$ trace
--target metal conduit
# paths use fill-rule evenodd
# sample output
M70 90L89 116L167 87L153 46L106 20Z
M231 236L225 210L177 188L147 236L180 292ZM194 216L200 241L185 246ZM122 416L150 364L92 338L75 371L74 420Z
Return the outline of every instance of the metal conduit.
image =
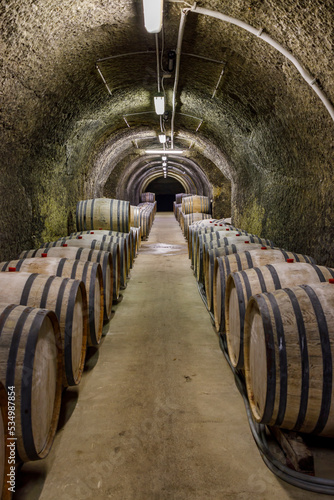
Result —
M334 107L326 96L316 83L316 79L311 75L290 52L264 32L262 28L259 30L240 20L215 11L199 7L195 3L191 9L191 12L210 16L237 26L242 28L265 41L277 50L288 59L289 59L296 68L303 78L311 87L321 100L328 111L333 121L334 121Z

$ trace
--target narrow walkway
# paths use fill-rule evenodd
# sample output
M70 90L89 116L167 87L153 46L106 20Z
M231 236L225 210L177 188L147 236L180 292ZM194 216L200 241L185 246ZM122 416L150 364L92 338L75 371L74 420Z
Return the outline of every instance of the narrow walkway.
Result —
M108 326L109 330L99 350L90 358L80 387L65 391L61 424L54 447L46 460L25 465L21 472L22 484L14 500L156 500L295 499L325 499L323 495L303 492L277 479L264 465L249 430L242 399L236 388L232 374L221 352L209 318L198 292L188 259L185 240L172 214L157 214L149 240L143 243L122 302L117 307L116 314Z

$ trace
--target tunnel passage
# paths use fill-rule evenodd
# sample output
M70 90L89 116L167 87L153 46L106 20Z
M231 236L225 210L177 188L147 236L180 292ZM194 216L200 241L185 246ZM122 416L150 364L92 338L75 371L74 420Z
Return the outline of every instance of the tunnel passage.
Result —
M197 7L165 0L162 32L158 36L160 84L162 76L168 114L163 123L167 136L171 136L173 114L173 147L185 151L175 167L186 191L209 195L218 216L232 216L234 223L253 233L264 234L280 246L315 256L318 263L334 265L333 242L334 235L333 154L333 119L316 92L321 91L332 105L334 98L334 70L332 62L334 6L332 0L316 0L306 3L302 0L274 0L235 2L207 0L205 8L238 20L238 24L200 13ZM77 200L97 196L119 197L137 204L143 185L155 176L153 159L144 151L159 147L160 119L155 113L153 98L157 91L156 37L144 30L142 1L95 2L83 0L78 4L66 0L59 5L51 1L14 0L0 8L1 65L0 92L3 110L0 118L1 138L0 254L2 259L10 258L23 250L72 231ZM180 55L178 81L174 100L175 67L168 72L169 52L177 49ZM306 80L293 62L267 42L269 36L297 60L309 76ZM183 22L183 37L179 40L181 18ZM252 26L251 32L241 26Z
M155 193L155 198L157 202L157 211L160 212L166 212L164 211L173 212L173 203L175 200L175 194L182 192L183 186L176 180L169 177L165 178L164 177L160 177L153 181L147 186L146 191Z

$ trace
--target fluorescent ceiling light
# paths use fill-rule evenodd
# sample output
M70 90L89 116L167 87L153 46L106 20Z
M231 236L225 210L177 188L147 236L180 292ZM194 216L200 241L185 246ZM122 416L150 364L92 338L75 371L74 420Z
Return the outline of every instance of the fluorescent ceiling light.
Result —
M162 160L165 161L167 160L167 157L166 156L162 156Z
M155 110L156 114L161 115L163 115L165 110L165 100L163 95L156 95L158 96L154 96L154 100Z
M163 0L143 0L144 19L144 23L146 30L150 33L160 33L162 26Z
M167 155L176 154L174 155L180 154L180 155L184 153L184 151L182 150L177 150L173 149L167 150L157 149L153 149L151 150L145 150L145 153L148 154L160 154Z
M163 167L167 167L167 162L163 162L162 165Z
M158 135L160 143L164 144L165 142L166 144L166 135L164 134L159 134L159 137Z

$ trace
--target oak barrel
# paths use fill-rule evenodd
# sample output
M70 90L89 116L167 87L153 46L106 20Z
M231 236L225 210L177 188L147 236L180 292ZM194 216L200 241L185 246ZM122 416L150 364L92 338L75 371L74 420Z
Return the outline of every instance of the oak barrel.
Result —
M264 246L259 249L250 247L250 249L242 252L236 253L226 256L218 257L215 262L213 285L213 297L215 321L216 330L222 333L225 329L225 288L228 277L231 273L265 265L282 262L292 262L315 263L314 259L306 255L286 251L282 249L269 249Z
M245 313L248 302L251 296L264 292L271 292L281 288L289 287L301 284L305 284L325 282L334 277L334 270L327 267L304 263L276 263L232 273L228 278L225 291L226 296L225 305L226 335L229 355L233 366L239 368L243 368L244 363L243 356L243 345Z
M114 246L117 246L117 252L119 252L120 276L120 287L126 287L127 267L127 259L125 243L120 244L119 242L109 243L102 242L95 239L91 240L87 239L69 239L63 238L53 242L48 242L43 244L44 248L59 247L68 246L89 248L95 250L101 250L108 251L113 254L114 250Z
M185 237L188 238L188 229L190 225L197 221L203 220L211 218L211 214L201 213L190 213L192 214L188 214L184 215L184 227L183 232Z
M57 318L54 312L43 309L3 303L0 306L0 381L8 391L8 402L12 401L11 393L15 392L15 432L17 451L22 461L38 460L46 457L51 448L57 427L61 401L62 381L62 352L59 325Z
M154 203L155 201L155 193L148 192L144 192L142 193L141 194L141 202L143 203L147 202Z
M333 382L334 362L334 285L329 283L321 284L308 284L255 295L248 303L245 320L244 345L245 372L248 396L253 417L257 422L305 433L313 433L334 438L334 386Z
M195 212L202 213L210 213L210 202L209 198L205 196L194 195L182 198L181 209L184 214L195 213Z
M0 272L0 302L4 301L32 307L45 308L55 311L60 325L63 353L63 386L76 385L80 382L84 365L87 342L87 304L85 287L82 281L34 273L16 272Z
M110 319L113 299L113 294L114 280L118 280L115 284L116 290L118 285L118 293L119 295L120 279L119 257L117 252L115 256L114 256L109 252L81 247L78 248L68 246L64 247L55 247L29 250L21 253L19 257L21 259L35 257L42 257L43 254L50 257L65 258L99 263L102 269L104 296L104 320L107 321Z
M97 198L93 199L79 201L76 208L76 223L78 232L91 229L105 229L119 231L127 233L130 228L130 203L127 201L105 198Z
M259 249L264 246L261 244L249 243L249 240L248 242L218 247L212 249L209 247L209 243L205 243L204 250L204 271L205 289L208 307L209 311L213 311L214 307L213 300L214 286L215 264L217 257L220 257L234 253L241 252L247 250ZM233 249L235 251L230 251Z
M9 261L0 263L0 271L7 271L10 269L14 269L18 272L36 273L80 280L85 284L86 295L88 308L88 324L89 330L88 341L88 345L93 346L98 346L102 338L103 318L103 282L101 265L96 262L82 261L65 258L49 257L44 253L45 257L38 257Z
M130 226L133 227L140 227L140 209L139 207L130 205Z

